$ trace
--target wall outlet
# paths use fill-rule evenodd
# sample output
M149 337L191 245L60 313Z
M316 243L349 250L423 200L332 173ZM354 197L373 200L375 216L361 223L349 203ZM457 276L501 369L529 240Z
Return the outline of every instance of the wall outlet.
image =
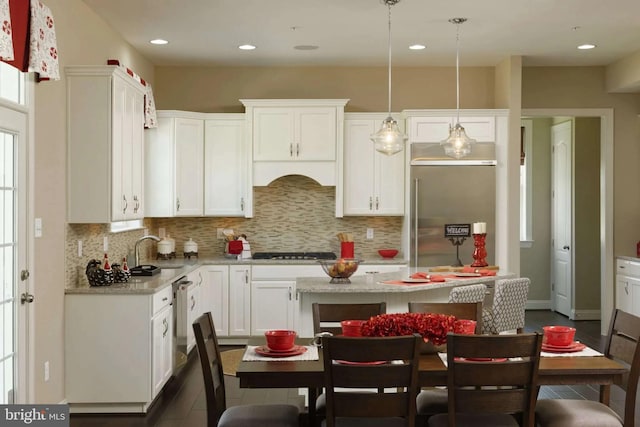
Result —
M217 239L222 240L224 240L225 237L223 233L224 228L218 228L216 229L217 233Z
M366 238L367 240L371 240L374 239L374 229L372 228L367 228L366 233Z
M45 361L44 364L44 381L47 382L49 381L50 377L49 361Z

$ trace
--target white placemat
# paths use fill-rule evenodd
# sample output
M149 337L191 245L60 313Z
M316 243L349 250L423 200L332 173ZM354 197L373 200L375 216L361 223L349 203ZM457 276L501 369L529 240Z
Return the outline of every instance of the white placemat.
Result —
M308 361L319 360L318 349L317 347L311 345L306 347L307 351L299 355L292 356L286 357L268 357L257 354L254 350L259 346L252 346L248 345L243 356L242 360L245 361Z
M587 346L583 350L576 352L569 352L561 353L549 352L541 351L541 356L546 357L586 357L603 356L603 354Z

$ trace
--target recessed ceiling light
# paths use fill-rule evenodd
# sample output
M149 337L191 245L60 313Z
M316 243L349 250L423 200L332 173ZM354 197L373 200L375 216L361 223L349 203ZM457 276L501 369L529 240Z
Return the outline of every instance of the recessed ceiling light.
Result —
M256 46L249 44L244 44L237 47L241 50L252 50L256 49Z
M583 50L587 50L592 49L596 47L596 45L592 44L583 44L578 46L578 49Z
M315 50L319 48L319 46L315 45L298 45L294 46L294 49L299 50Z
M409 48L411 50L422 50L426 48L426 46L421 44L413 44L415 45L410 45Z
M166 40L162 39L154 39L149 41L151 42L149 43L156 45L164 45L170 43Z

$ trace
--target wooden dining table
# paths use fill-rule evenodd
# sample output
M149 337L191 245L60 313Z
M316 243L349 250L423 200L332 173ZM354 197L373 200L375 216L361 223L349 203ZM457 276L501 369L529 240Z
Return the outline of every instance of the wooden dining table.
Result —
M316 390L322 389L324 381L322 352L319 348L319 360L311 361L241 361L236 371L240 388L309 388L309 416L315 415L315 404ZM539 364L538 385L566 385L589 384L600 386L600 401L608 406L610 398L610 385L621 382L623 374L629 370L625 366L604 356L548 357L542 356ZM438 354L421 354L419 365L419 383L420 387L447 386L447 368ZM264 345L264 338L253 338L247 343L251 345ZM308 345L309 341L297 343L301 345Z

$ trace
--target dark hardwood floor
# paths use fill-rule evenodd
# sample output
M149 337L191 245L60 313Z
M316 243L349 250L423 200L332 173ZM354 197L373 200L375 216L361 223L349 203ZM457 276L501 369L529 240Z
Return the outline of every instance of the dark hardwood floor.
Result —
M187 363L165 388L163 392L146 415L99 415L71 414L70 427L206 427L206 406L200 366L196 351L192 351ZM542 331L542 326L550 324L576 326L576 339L598 350L602 349L604 340L600 333L600 321L572 321L561 315L550 311L537 311L526 312L526 332ZM236 377L225 376L228 405L263 403L289 403L303 407L304 401L296 389L240 389ZM539 398L564 398L598 400L598 386L580 385L581 386L546 386L541 388ZM622 414L624 403L624 393L614 386L612 392L611 406L617 413ZM223 347L229 349L239 347Z

